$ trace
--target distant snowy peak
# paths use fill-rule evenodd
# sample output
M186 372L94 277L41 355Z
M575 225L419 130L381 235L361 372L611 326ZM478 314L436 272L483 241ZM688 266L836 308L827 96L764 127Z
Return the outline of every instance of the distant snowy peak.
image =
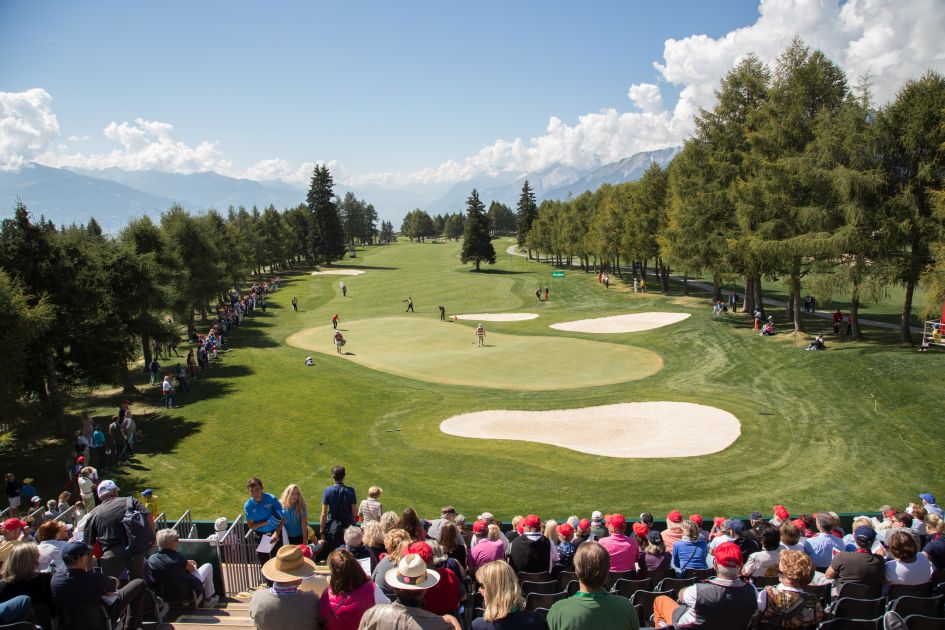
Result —
M586 191L594 191L604 184L616 184L638 180L652 163L657 163L664 167L678 154L682 147L676 146L650 151L638 153L618 161L601 166L578 178L537 195L541 199L565 199L569 195L576 196Z

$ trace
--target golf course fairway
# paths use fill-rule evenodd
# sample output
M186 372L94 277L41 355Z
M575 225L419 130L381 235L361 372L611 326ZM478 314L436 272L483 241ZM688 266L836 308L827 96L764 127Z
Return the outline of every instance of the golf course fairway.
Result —
M340 327L347 341L341 357L370 368L428 382L502 389L531 390L573 389L639 380L657 373L663 366L661 358L651 350L637 347L563 337L528 335L521 336L487 332L484 347L477 347L474 327L417 317L387 317L345 322ZM301 331L286 338L288 345L336 356L331 326L322 326ZM537 362L546 368L533 371L527 379L519 378L524 365ZM567 368L575 364L588 366L577 373Z

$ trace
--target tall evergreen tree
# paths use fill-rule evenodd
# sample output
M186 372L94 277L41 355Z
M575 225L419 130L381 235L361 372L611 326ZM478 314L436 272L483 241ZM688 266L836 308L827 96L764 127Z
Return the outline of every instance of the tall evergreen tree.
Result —
M463 243L461 254L461 262L465 264L470 261L475 263L475 271L480 271L480 264L484 261L494 265L496 261L495 250L490 237L489 220L484 211L484 206L479 197L478 192L475 188L467 199L467 204Z
M332 177L327 166L319 165L314 169L307 197L307 205L311 214L310 253L316 263L323 263L330 266L332 261L343 257L345 252L345 244L344 233L334 198Z
M517 240L519 247L526 245L528 233L530 231L538 213L536 202L536 197L527 180L525 179L517 206ZM531 257L531 250L528 253L529 260Z

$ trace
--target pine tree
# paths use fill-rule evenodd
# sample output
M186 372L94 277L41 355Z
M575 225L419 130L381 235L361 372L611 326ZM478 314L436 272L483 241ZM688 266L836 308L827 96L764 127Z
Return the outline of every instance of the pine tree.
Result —
M461 253L461 262L465 264L471 261L475 263L475 271L479 272L482 260L494 265L496 261L496 254L490 236L489 220L484 211L484 205L479 198L478 192L475 188L467 200L467 206L464 233L464 240Z
M517 242L520 247L526 244L528 234L538 214L535 195L529 184L528 180L525 180L517 206L517 215L516 219L517 227ZM531 257L531 250L528 253L529 260Z
M332 261L343 257L345 252L344 232L334 198L332 177L327 166L321 165L315 167L307 197L307 203L311 218L311 227L309 248L310 254L316 263L322 262L330 266Z

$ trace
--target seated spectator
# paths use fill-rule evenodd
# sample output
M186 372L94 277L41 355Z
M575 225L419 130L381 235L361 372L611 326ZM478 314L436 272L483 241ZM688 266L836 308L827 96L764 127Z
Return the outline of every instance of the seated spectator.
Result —
M589 540L593 540L593 537L590 533L590 519L580 519L577 526L575 528L575 533L572 542L576 550L581 544Z
M63 549L69 544L69 528L66 524L59 521L50 521L41 525L37 531L36 539L39 543L39 551L40 555L39 568L40 572L58 573L65 572L66 568L61 557Z
M375 569L379 561L382 554L386 553L386 549L384 545L384 534L378 519L364 524L362 530L362 540L370 555L371 559L371 572Z
M671 555L671 565L678 577L682 577L688 569L707 569L708 547L707 543L700 538L699 529L693 522L687 520L681 524L680 530L682 538L673 545ZM665 531L662 537L666 542Z
M814 573L813 563L804 552L787 550L780 554L778 567L779 585L767 587L758 592L757 602L759 615L767 622L788 628L812 628L822 620L824 613L819 597L815 594L805 591L804 587L810 583Z
M543 535L557 548L560 541L558 533L558 523L554 519L550 519L544 523Z
M790 520L783 520L780 526L780 545L783 550L790 550L801 551L811 556L813 552L807 539L801 537L801 531L795 522Z
M816 518L817 534L809 539L812 550L811 558L817 570L824 571L830 566L834 551L844 551L845 546L842 540L832 533L834 526L834 519L829 513L819 513Z
M365 524L375 521L379 521L383 513L382 505L379 501L379 498L382 493L382 488L375 485L368 488L368 497L361 502L359 506L358 513L362 519L362 523Z
M521 522L526 518L522 515L514 515L511 521L511 529L507 532L502 532L502 534L509 544L506 545L506 553L507 555L511 542L520 535L521 527ZM483 520L486 520L487 525L493 521L484 518ZM500 527L500 533L501 531L501 525Z
M709 536L710 536L709 532L703 529L703 517L699 514L691 514L688 520L689 520L696 524L699 530L700 539L708 543L710 539Z
M568 523L564 523L558 527L559 542L557 546L558 554L558 559L555 565L561 569L569 571L573 569L573 559L576 549L572 541L574 533L574 529L572 525Z
M590 532L594 539L598 541L608 535L606 524L600 511L593 511L591 519Z
M929 493L924 493L919 495L923 506L926 510L928 514L936 514L940 519L945 518L942 508L937 505L936 502L935 496Z
M250 615L258 630L316 629L320 626L319 605L319 596L313 592L299 589L303 579L312 575L315 571L315 563L310 559L305 557L298 546L281 546L275 555L262 566L262 575L272 583L271 587L257 589L253 594L249 607Z
M363 533L360 527L352 525L345 529L344 534L344 548L357 559L371 558L370 550L363 544Z
M826 346L822 335L818 335L815 339L806 349L815 351L826 350Z
M158 592L166 599L183 601L190 599L191 593L204 596L204 606L214 607L217 602L213 580L213 568L211 564L206 563L198 567L194 561L184 558L177 550L179 542L179 536L175 529L162 529L157 532L156 541L159 551L148 558L148 566Z
M920 546L923 546L927 539L928 535L927 529L924 520L928 513L924 507L920 506L912 506L910 514L913 518L912 528L912 533L916 536Z
M518 535L516 517L512 519L513 530L508 533L508 537L499 527L500 537L504 546L506 556L510 550L510 543L513 538ZM484 512L477 517L477 521L482 521L486 524L487 528L484 532L488 532L488 525L495 522L493 514L488 512ZM477 545L483 538L477 535L474 530L470 545L470 549ZM519 521L524 520L522 516ZM500 524L496 523L497 527Z
M479 543L470 549L468 567L470 572L475 572L477 568L493 561L503 559L505 555L505 547L500 537L500 531L497 524L488 524L484 521L480 520L474 523L473 530L476 536L481 538Z
M778 575L780 548L780 530L769 523L765 523L762 530L761 539L762 551L751 554L743 567L743 577L773 577Z
M428 569L435 570L439 577L438 583L426 592L423 605L424 609L439 615L451 615L458 618L459 609L467 594L461 580L454 570L444 565L437 568L436 563L437 558L434 548L438 551L438 545L431 541L413 542L408 549L408 554L415 554L423 559ZM440 560L445 560L446 556L441 556Z
M923 549L924 555L930 559L937 575L941 575L945 569L945 530L945 521L935 513L929 513L925 519L927 531L929 536L929 541Z
M51 521L57 518L60 512L58 507L59 503L56 499L51 499L46 502L45 509L42 516L42 521L45 522Z
M790 520L789 511L781 504L773 506L773 511L774 515L770 522L773 525L780 528L783 523Z
M459 531L464 543L465 548L468 550L470 546L472 537L472 533L466 522L466 517L462 514L457 514L454 523Z
M655 627L663 627L673 624L678 628L745 628L758 609L756 592L753 586L739 577L743 562L741 550L734 542L727 542L718 546L714 555L714 566L718 576L680 590L677 603L667 596L659 596L654 602Z
M916 539L909 531L897 531L887 538L889 554L893 559L885 564L885 578L888 585L915 585L926 584L931 581L933 567L928 557L918 553L918 547Z
M883 558L871 552L876 539L876 532L869 525L860 525L854 531L854 541L858 548L854 551L843 551L835 555L825 573L825 577L829 580L836 580L837 591L842 584L847 582L879 588L884 582L885 567Z
M40 619L48 619L56 616L51 587L51 574L39 572L39 548L34 542L22 542L12 551L7 560L0 569L0 602L5 602L15 597L24 595L29 597L34 611Z
M426 529L417 512L411 507L404 509L396 525L396 528L406 530L413 540L420 541L427 539Z
M399 562L396 567L389 570L384 578L387 585L394 593L397 599L392 603L375 606L367 611L361 619L359 630L388 630L394 628L421 628L425 630L463 630L457 619L447 615L440 616L423 608L426 591L436 586L440 578L438 573L428 568L422 558L415 554L406 554Z
M66 572L52 576L51 585L53 600L57 608L66 612L84 610L90 607L105 606L111 620L117 621L127 609L130 613L128 628L139 628L143 617L143 608L147 590L143 579L135 578L119 589L119 579L102 573L91 572L92 561L91 549L82 542L72 542L62 550L62 559L66 566Z
M390 530L384 537L385 548L387 553L379 562L372 573L372 580L383 590L385 595L389 597L393 596L393 590L386 584L386 576L387 572L396 567L405 553L406 548L412 541L409 534L404 530L395 528Z
M319 612L326 630L356 630L365 612L376 604L390 603L377 586L365 575L356 558L345 549L336 549L329 554L327 564L330 571L329 583L319 602Z
M760 551L760 547L755 539L746 535L746 524L740 519L727 519L723 524L722 529L725 535L716 538L709 543L708 551L710 555L714 555L714 550L721 544L725 542L732 542L739 546L743 558L747 558L752 554Z
M604 588L610 574L610 558L605 548L596 542L587 542L579 547L574 558L575 572L579 582L579 591L569 598L557 601L547 613L547 623L550 630L595 630L599 629L618 630L638 630L639 626L638 616L628 599L607 592Z
M672 553L675 543L683 539L683 519L681 513L677 510L673 510L667 516L666 524L667 528L662 533L665 547L668 552Z
M467 551L462 536L454 522L448 522L441 525L437 542L444 554L455 560L462 572L460 577L465 578L467 569Z
M877 530L877 538L884 546L888 547L891 535L898 531L904 530L912 533L913 517L905 512L895 511L890 515L888 527Z
M548 538L542 534L542 524L538 515L530 514L522 522L523 530L522 534L512 542L509 557L509 562L515 571L520 572L536 573L552 571L557 557L557 550Z
M665 545L660 532L654 530L647 533L645 541L645 554L643 558L647 574L665 575L670 568L672 555L665 550Z
M471 626L472 630L500 630L507 629L536 630L547 630L547 624L544 616L538 613L524 610L524 598L516 574L509 564L502 559L482 566L477 574L477 580L481 585L481 592L485 606L485 610L482 617L474 619ZM559 527L572 527L566 524Z
M607 522L608 536L599 542L606 549L610 557L610 571L622 573L629 571L636 571L640 554L638 545L635 536L625 536L626 521L624 516L620 514L612 514Z
M381 514L380 522L384 534L386 535L390 530L395 528L396 524L399 519L399 515L395 512L389 511Z
M431 539L438 540L440 536L440 528L447 523L453 523L456 515L456 511L454 507L450 505L441 508L440 518L432 520L427 530L427 536Z

